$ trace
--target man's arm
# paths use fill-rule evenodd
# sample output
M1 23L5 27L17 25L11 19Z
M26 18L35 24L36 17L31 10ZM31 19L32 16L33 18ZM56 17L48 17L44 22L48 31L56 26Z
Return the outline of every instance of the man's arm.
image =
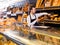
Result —
M44 12L42 13L37 13L35 14L37 18L43 15L48 15L48 13Z

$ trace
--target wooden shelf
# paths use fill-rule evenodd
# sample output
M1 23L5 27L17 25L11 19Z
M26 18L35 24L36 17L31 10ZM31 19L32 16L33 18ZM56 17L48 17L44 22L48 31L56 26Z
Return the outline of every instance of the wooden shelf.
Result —
M39 8L36 8L38 12L39 11L50 10L59 10L60 8L60 6L52 6L50 7Z

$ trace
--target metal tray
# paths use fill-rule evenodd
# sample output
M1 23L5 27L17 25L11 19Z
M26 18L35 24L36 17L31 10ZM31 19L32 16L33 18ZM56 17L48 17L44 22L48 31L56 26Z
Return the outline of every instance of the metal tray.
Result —
M37 28L44 29L48 29L50 27L48 26L33 26L33 28Z

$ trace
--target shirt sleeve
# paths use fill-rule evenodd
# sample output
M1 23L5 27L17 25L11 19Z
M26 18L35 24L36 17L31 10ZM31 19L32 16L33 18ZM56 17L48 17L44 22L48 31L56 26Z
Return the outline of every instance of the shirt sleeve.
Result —
M39 13L35 14L37 18L43 15L47 15L49 13L44 12L43 13Z
M32 22L31 21L30 16L28 16L27 19L28 26L33 26L36 22L38 20L36 20Z

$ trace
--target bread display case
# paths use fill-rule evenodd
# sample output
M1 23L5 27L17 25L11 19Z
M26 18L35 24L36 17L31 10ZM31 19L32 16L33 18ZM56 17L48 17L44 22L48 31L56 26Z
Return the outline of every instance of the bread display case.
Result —
M21 12L23 9L24 13L22 14L16 14L18 15L17 20L14 18L8 18L8 17L5 19L0 19L0 45L60 45L60 1L58 0L35 0L35 2L32 0L32 3L31 4L37 7L35 8L37 9L36 13L45 12L49 13L51 15L43 15L37 18L40 19L39 24L41 26L36 26L28 27L27 24L27 18L28 14L26 12L30 11L29 10L28 8L30 8L30 4L28 3L25 4L27 5L23 7L25 8L22 8ZM15 11L17 10L13 9L14 12L17 12ZM35 4L36 2L36 6Z
M0 45L19 45L17 44L11 40L10 39L8 40L4 35L0 34Z
M31 28L27 27L24 28L20 26L17 26L21 28L18 28L20 29L7 31L0 33L6 36L8 40L11 40L17 44L21 45L19 44L26 45L41 45L39 44L44 45L60 45L60 40L59 42L60 38L60 34L59 36L60 32L59 29L60 31L60 29L54 28L53 27L47 28L41 28L43 29L39 28L42 26L40 26L38 29L37 26L30 29ZM44 25L43 27L45 27ZM36 42L37 42L37 43L36 44Z

